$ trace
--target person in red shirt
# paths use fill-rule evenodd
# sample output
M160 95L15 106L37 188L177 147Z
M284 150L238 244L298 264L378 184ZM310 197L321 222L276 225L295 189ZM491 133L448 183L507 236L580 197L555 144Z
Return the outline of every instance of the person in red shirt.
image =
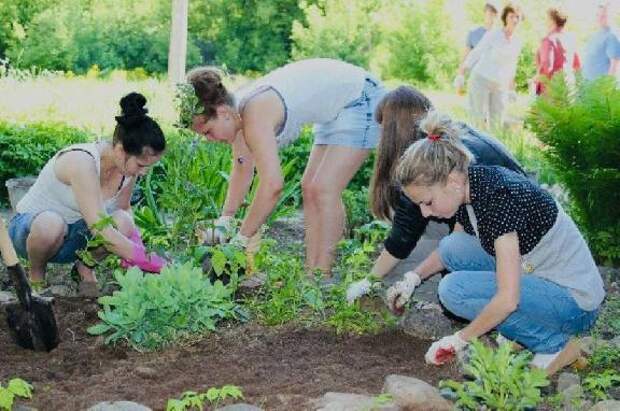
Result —
M563 70L569 83L574 81L574 72L580 69L580 61L575 46L575 39L573 35L564 31L564 27L567 21L566 15L556 8L550 8L547 12L547 22L549 30L548 35L543 38L536 56L537 71L537 75L534 81L536 94L539 95L544 93L546 83L552 78L554 74Z

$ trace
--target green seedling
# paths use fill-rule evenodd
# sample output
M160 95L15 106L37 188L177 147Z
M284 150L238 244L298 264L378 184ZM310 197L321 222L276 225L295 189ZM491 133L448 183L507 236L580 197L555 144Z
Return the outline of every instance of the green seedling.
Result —
M608 393L609 388L620 385L620 375L617 371L609 369L601 373L592 373L584 379L584 386L587 392L593 396L597 400L605 400L609 398Z
M5 387L0 384L0 410L4 410L9 411L13 409L13 405L16 397L31 399L33 386L21 378L14 378L9 381L7 386Z
M239 387L232 385L226 385L219 388L213 387L202 393L191 391L187 391L182 394L180 399L169 399L166 406L166 411L179 411L194 410L203 411L206 404L210 405L214 409L223 401L230 398L235 399L243 399L243 393Z
M482 408L515 411L535 407L542 400L540 388L548 385L549 381L544 370L528 366L532 355L526 351L518 353L513 352L510 344L502 344L497 350L487 346L475 339L470 345L470 357L468 362L465 366L465 374L472 378L472 381L459 382L450 380L440 382L440 387L450 389L456 394L457 400L455 405L460 409L469 410L478 410Z

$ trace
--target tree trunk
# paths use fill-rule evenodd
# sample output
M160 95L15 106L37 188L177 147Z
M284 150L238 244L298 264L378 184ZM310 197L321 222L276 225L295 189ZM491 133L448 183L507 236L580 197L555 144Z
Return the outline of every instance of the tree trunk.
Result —
M185 73L187 46L188 9L188 4L189 0L172 0L171 28L170 43L168 61L168 78L171 83L176 84L184 81Z

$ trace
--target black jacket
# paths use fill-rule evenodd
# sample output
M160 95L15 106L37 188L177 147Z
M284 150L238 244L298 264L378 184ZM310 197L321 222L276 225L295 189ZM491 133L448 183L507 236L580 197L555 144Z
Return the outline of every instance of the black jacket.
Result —
M412 252L430 220L449 224L452 231L455 223L455 218L447 219L433 218L424 218L418 205L413 203L405 194L401 192L399 202L394 211L394 217L391 231L384 243L385 248L394 258L405 259ZM496 139L466 125L462 124L463 133L461 135L462 142L474 156L476 164L501 166L522 174L526 175L525 171L503 144Z

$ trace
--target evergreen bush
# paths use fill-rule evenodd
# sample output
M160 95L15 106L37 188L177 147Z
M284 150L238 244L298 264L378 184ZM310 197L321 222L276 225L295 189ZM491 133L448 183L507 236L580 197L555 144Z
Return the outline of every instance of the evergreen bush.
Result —
M548 94L536 100L527 119L528 124L538 137L546 146L544 153L555 171L559 180L569 191L572 201L572 214L586 236L594 253L607 262L620 261L620 209L620 136L620 91L613 77L604 77L592 82L579 80L574 88L566 84L561 76L555 76L549 87Z

